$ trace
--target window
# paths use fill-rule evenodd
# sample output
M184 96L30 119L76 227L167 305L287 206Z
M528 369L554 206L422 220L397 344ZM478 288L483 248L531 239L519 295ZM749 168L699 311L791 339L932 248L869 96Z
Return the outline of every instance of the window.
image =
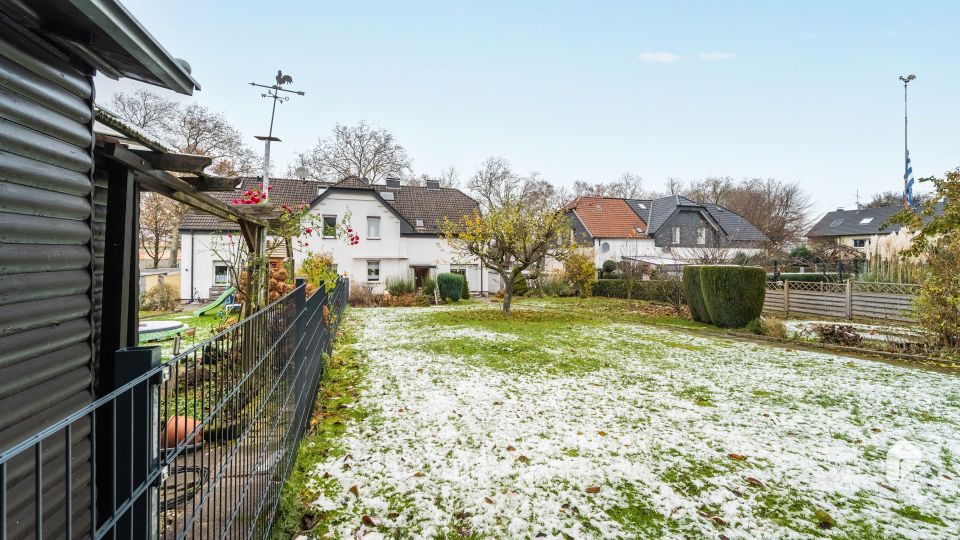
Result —
M466 269L464 268L451 268L450 272L454 274L457 274L466 277Z
M872 222L874 218L872 217L868 217L860 220L859 224L868 224Z
M367 282L380 282L380 261L367 261Z
M225 285L229 283L229 271L227 263L214 263L214 283L217 285Z
M380 217L368 216L367 219L367 239L380 239Z
M842 219L836 219L832 221L829 225L829 227L836 227L840 225L844 222L844 219L840 218Z
M415 226L418 228L420 228L424 227L424 221L421 219L416 219L415 222Z
M672 232L672 243L675 244L680 244L681 236L681 228L679 227L673 227Z
M707 231L705 227L699 227L697 230L697 245L705 245L707 237Z
M859 248L861 248L866 247L869 242L869 239L854 239L853 242L853 246Z
M610 244L607 242L603 242L601 245L601 251L605 253L609 252L610 250Z
M335 238L337 235L337 216L333 215L323 215L323 238Z

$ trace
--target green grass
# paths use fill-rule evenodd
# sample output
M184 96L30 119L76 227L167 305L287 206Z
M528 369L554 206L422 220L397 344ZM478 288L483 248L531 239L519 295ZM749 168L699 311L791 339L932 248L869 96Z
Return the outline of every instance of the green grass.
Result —
M328 359L309 430L301 443L290 476L284 485L277 514L270 537L275 540L286 540L308 530L313 535L321 536L327 532L329 520L336 518L335 512L314 512L310 504L322 495L335 493L334 486L325 479L315 479L312 474L317 464L342 456L344 452L337 442L350 423L361 419L366 415L357 400L365 369L365 359L355 346L356 337L348 319L341 326L341 330L333 356Z
M934 525L945 526L946 524L942 519L937 516L924 513L923 511L915 507L909 505L893 510L898 514L912 520Z
M714 329L713 327L675 316L654 315L645 311L648 302L600 298L578 299L563 298L545 301L534 299L517 301L510 316L493 306L478 304L459 309L429 312L415 317L411 321L423 335L442 329L448 336L457 328L486 331L501 334L503 338L479 339L471 335L442 337L409 345L422 351L437 355L457 355L483 366L499 370L527 373L536 371L559 375L577 375L617 366L620 359L615 353L608 357L598 356L588 351L607 344L613 349L627 347L652 361L662 356L661 352L667 348L701 349L695 345L651 337L643 343L617 343L615 334L596 335L595 330L614 324L639 324L652 323L683 328Z

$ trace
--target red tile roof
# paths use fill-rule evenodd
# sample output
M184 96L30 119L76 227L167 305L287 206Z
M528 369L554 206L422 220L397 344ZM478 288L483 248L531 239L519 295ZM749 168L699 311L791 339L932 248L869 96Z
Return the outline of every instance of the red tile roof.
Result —
M593 238L636 238L646 236L646 224L629 206L624 199L582 196L577 198L566 206L567 210L572 210Z

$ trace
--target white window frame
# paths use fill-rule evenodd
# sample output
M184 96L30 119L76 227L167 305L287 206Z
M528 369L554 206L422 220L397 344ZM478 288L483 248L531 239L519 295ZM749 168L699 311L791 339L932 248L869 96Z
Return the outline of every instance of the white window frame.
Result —
M677 245L681 243L681 227L675 225L672 229L672 244Z
M697 245L706 245L707 237L707 231L706 227L698 227L697 232Z
M213 264L213 281L214 285L229 285L230 281L230 275L229 266L226 262L222 261L215 261ZM217 281L217 268L221 266L225 269L225 281Z
M367 260L367 277L366 281L369 283L379 283L381 274L381 260ZM376 275L372 280L370 271L371 269L371 263L376 263Z
M382 233L381 229L382 221L380 216L367 216L367 240L377 240L381 239L381 235ZM376 220L376 225L377 233L376 237L371 235L371 220Z
M336 230L338 221L338 216L330 214L323 214L321 220L321 234L323 238L336 238L337 234ZM326 222L327 218L333 218L334 222L332 235L327 235L327 226Z

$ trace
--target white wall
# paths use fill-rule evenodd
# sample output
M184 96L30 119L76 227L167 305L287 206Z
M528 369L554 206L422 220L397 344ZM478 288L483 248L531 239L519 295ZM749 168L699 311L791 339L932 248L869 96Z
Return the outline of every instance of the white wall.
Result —
M467 270L468 284L472 292L489 291L488 280L480 281L486 272L481 272L477 261L455 256L443 239L430 236L400 236L400 219L369 192L331 192L312 211L320 225L323 215L336 215L339 224L343 224L345 216L350 213L349 225L361 236L358 245L350 245L345 238L322 238L322 226L316 227L312 234L294 241L295 260L298 268L306 257L315 252L331 252L338 272L350 278L352 283L369 283L376 294L386 292L386 281L393 277L413 277L412 266L427 266L436 267L432 274L450 271L452 265L459 265ZM213 263L218 259L209 247L214 240L220 245L232 240L222 236L213 236L207 233L198 233L195 238L190 234L182 234L183 271L181 291L185 298L190 298L190 275L200 299L209 299L209 289L213 283ZM380 217L380 239L367 238L367 217ZM368 261L380 261L380 278L375 283L367 280ZM191 258L191 244L196 241L196 254ZM242 242L238 235L234 235L233 242Z
M608 260L619 262L625 257L662 256L661 252L655 245L653 239L594 239L594 258L595 268L602 268L603 263ZM604 244L607 244L609 249L604 251Z

